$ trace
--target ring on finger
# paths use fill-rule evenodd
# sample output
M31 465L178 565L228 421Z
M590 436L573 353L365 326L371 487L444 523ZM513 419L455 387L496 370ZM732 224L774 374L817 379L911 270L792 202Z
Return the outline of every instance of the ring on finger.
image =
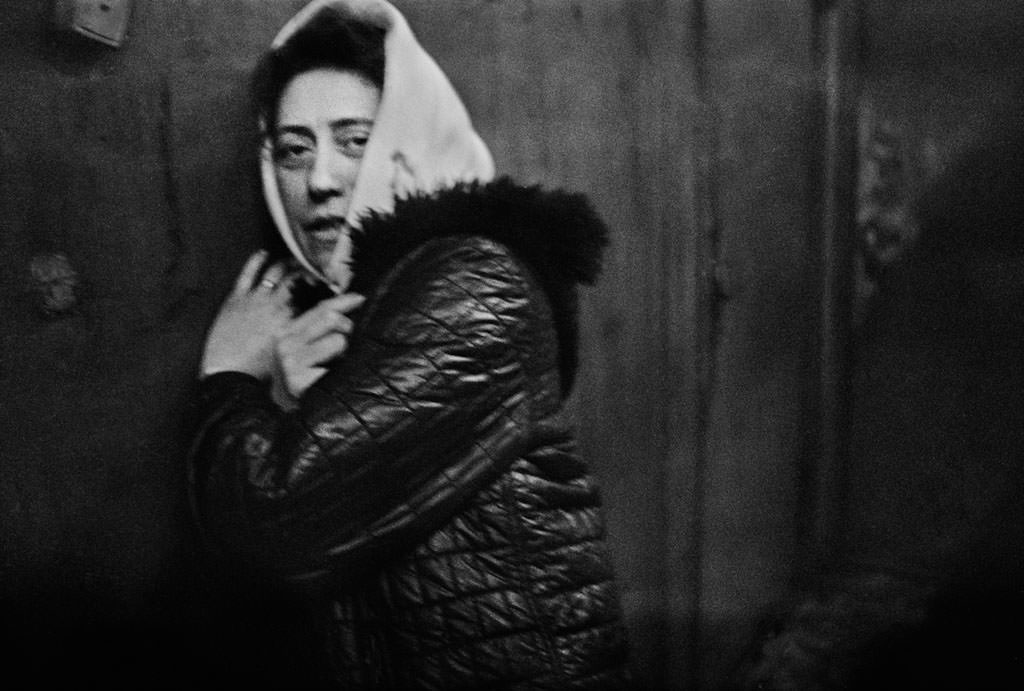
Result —
M272 290L279 284L269 279L262 279L259 284L271 290Z

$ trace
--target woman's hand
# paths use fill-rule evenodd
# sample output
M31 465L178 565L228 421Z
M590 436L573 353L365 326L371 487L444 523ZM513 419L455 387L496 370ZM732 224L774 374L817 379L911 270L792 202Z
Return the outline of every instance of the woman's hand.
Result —
M348 346L348 336L352 333L353 322L347 315L361 305L365 300L363 296L353 293L345 293L324 301L290 322L278 336L274 350L276 366L273 376L271 392L276 403L284 409L293 409L297 404L297 400L312 384L326 373L325 363L344 354Z
M266 251L259 251L251 256L239 275L234 288L223 304L208 334L201 366L201 376L227 371L243 372L262 379L270 379L274 369L274 343L291 321L289 284L293 277L282 263L275 264L261 273L267 258Z

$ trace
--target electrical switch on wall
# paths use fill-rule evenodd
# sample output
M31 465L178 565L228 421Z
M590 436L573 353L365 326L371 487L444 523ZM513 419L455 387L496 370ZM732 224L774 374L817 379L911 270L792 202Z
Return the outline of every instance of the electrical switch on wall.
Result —
M123 42L126 34L131 0L56 0L55 11L55 20L58 27L62 29L72 31L89 38L114 47L119 47Z

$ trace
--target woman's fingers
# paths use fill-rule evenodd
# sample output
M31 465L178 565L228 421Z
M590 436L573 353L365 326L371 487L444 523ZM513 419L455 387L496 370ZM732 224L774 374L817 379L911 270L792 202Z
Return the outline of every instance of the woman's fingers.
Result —
M363 295L355 293L344 293L323 302L328 309L336 310L345 313L351 312L365 303L366 299Z
M352 328L352 321L347 314L365 302L365 297L356 294L348 293L343 295L323 301L315 307L294 320L290 329L292 333L305 335L306 339L311 341L333 331L338 331L344 333L350 333Z
M314 341L330 333L350 334L354 327L353 321L347 315L335 310L318 310L308 312L293 323L290 331L294 336L307 343Z
M264 271L256 287L262 288L271 291L279 291L287 286L286 276L288 272L288 267L282 262L277 262Z
M268 280L276 286L281 282L287 272L287 268L283 262L277 262L267 269L263 276L263 280Z
M235 291L241 293L251 289L261 268L264 264L268 253L264 250L259 250L250 256L236 280Z
M330 313L320 320L308 324L302 332L302 336L306 342L312 342L329 334L337 333L345 335L351 334L354 327L352 320L344 315L336 313Z
M352 248L350 231L346 230L340 234L331 256L324 270L324 274L329 280L332 290L338 294L343 294L348 288L353 276L350 263Z
M348 349L348 339L345 335L335 332L327 335L311 343L294 338L284 338L277 343L277 356L284 376L293 384L303 379L311 369L320 369L320 365L343 354ZM297 388L290 384L289 389Z
M355 309L365 301L364 296L348 293L326 300L299 317L290 321L278 338L275 348L279 374L275 376L275 382L285 387L291 397L298 398L314 382L326 372L325 363L344 354L349 346L348 335L353 331L354 323L347 313Z
M297 273L286 262L277 262L266 268L267 256L267 250L259 250L250 256L236 280L235 289L236 293L244 293L259 288L280 293L287 292L290 281Z
M291 396L298 397L317 379L324 374L323 364L345 353L348 348L348 336L354 328L353 320L346 314L366 301L360 294L345 294L324 301L301 316L291 321L279 336L275 347L280 376L279 382L284 384Z
M348 340L346 336L336 332L327 335L308 345L304 352L304 357L307 366L313 366L322 364L344 353L348 345Z

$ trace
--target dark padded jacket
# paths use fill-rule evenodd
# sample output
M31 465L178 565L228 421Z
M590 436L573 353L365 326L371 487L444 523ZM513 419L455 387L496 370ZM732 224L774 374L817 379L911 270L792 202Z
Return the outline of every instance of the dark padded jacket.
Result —
M626 649L616 588L606 552L597 489L563 417L563 400L572 382L576 353L575 284L596 278L606 231L582 197L521 187L503 179L486 185L469 185L398 203L393 215L369 218L354 241L355 290L367 295L347 352L302 397L298 410L285 414L270 400L265 384L241 373L218 373L201 382L201 427L193 454L193 497L200 526L218 548L288 579L315 583L336 679L342 688L491 689L624 688Z

